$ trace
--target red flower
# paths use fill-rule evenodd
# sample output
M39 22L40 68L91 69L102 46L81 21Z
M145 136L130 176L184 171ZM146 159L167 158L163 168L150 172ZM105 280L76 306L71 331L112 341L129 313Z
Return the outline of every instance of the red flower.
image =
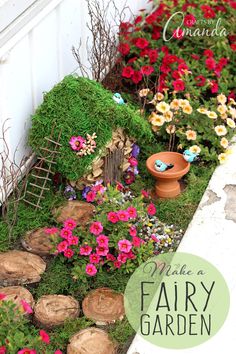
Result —
M230 1L229 5L234 9L236 9L236 1Z
M174 81L173 80L172 84L174 88L175 91L183 91L185 88L185 84L183 80L179 79L178 79Z
M226 66L228 63L228 59L223 57L223 58L220 59L218 65L220 65L222 67Z
M230 45L231 49L234 51L236 51L236 43L234 43Z
M167 66L162 64L160 68L161 73L163 73L168 74L171 70L171 68Z
M140 52L140 57L143 57L148 56L149 52L149 50L150 49L146 48Z
M200 86L204 86L206 82L206 78L202 75L200 75L196 77L195 78L196 83L197 81L196 85L200 87Z
M213 18L217 17L216 16L215 12L214 11L210 6L206 5L203 5L200 7L201 9L204 13L204 18L208 19Z
M180 63L178 66L178 71L182 74L186 73L184 72L186 71L190 70L189 69L186 63Z
M137 16L135 20L134 21L135 25L141 22L142 20L142 16Z
M215 60L211 57L210 57L208 58L207 58L205 62L206 66L208 69L209 70L214 70L216 66L216 64Z
M195 60L199 60L200 58L201 57L195 54L191 54L191 57Z
M184 25L187 27L191 27L195 25L196 21L196 20L195 16L191 14L187 14L184 18Z
M132 171L128 171L124 176L124 180L127 185L128 185L132 184L135 180L135 176L133 172Z
M114 262L114 267L116 268L120 268L122 264L119 260L118 260Z
M217 93L218 91L218 83L215 81L213 79L210 83L211 87L211 92L213 93Z
M176 39L182 39L184 36L184 31L180 28L178 28L174 30L173 33L173 37Z
M147 47L148 47L149 43L145 38L137 38L135 42L136 47L140 48L138 49L143 49Z
M161 36L161 29L163 28L159 27L155 27L154 25L152 33L152 39L154 40L158 40Z
M151 24L156 21L157 17L157 14L153 13L151 14L148 16L147 16L145 21L149 24Z
M205 51L204 49L203 55L207 57L213 57L214 56L214 52L212 50L208 49L206 49Z
M154 68L151 66L147 66L149 65L141 67L141 70L140 70L142 74L147 76L151 75L154 71Z
M50 342L50 338L48 334L43 330L40 330L39 332L41 339L44 343L49 344Z
M134 57L128 60L129 65L130 64L131 64L137 60L138 58L139 57Z
M175 63L176 61L177 63L179 59L178 58L176 55L166 54L164 58L163 57L163 62L165 65L169 65Z
M156 208L154 204L152 203L150 203L147 208L147 211L150 216L152 216L156 214Z
M157 60L158 58L158 54L157 50L153 49L151 49L148 53L149 58L150 62L150 64L154 64Z
M126 78L131 78L131 77L134 73L134 71L132 67L128 66L127 66L125 67L124 67L122 72L122 76Z
M0 354L5 354L6 352L6 347L5 346L1 346L0 349Z
M180 73L176 70L174 70L171 75L173 75L171 76L175 79L179 79L180 77Z
M141 80L142 82L142 73L139 71L134 71L133 76L132 74L132 79L133 83L138 84Z
M130 51L130 47L129 44L125 43L120 43L120 45L118 47L118 51L124 56L128 55Z

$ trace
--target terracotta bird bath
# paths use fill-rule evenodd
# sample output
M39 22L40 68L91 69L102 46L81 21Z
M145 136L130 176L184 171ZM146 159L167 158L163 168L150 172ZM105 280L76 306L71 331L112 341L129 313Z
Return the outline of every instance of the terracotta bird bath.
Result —
M190 163L185 161L182 154L175 152L161 152L150 156L146 162L146 165L148 170L156 180L155 191L157 197L164 198L173 198L177 196L181 193L181 190L179 181L183 176L189 172L190 167ZM163 172L159 172L155 169L154 165L156 160L160 160L167 164L173 164L173 167Z

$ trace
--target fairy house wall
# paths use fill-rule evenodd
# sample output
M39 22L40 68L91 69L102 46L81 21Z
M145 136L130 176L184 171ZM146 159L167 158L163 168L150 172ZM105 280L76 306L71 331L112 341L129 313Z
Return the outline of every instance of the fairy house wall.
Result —
M142 117L137 112L130 104L119 105L113 101L111 92L105 90L101 84L89 79L72 76L67 76L48 93L45 94L43 103L39 106L35 114L32 118L32 126L29 139L30 145L37 155L45 144L45 136L50 136L55 140L61 134L60 142L61 146L56 159L56 170L78 187L84 184L90 184L101 178L107 179L111 178L115 180L120 174L128 168L127 160L131 151L131 147L135 140L140 145L151 142L152 134L148 122ZM86 134L92 135L95 132L97 136L96 141L96 149L91 155L79 156L71 148L69 142L72 136L81 136L86 138ZM51 136L52 131L53 126L53 136Z

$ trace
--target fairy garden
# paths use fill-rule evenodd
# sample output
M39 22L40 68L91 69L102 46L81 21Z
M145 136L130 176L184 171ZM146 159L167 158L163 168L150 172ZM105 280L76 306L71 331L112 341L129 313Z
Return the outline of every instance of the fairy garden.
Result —
M152 1L152 11L145 10L128 22L122 21L122 11L117 15L120 20L118 31L119 43L115 44L112 29L105 22L100 28L100 41L106 44L107 52L101 51L99 57L91 55L91 71L93 79L70 74L43 96L44 100L33 115L28 142L36 158L25 176L13 175L14 189L10 195L5 186L1 187L5 200L2 204L2 218L0 222L0 353L108 354L125 353L134 334L125 316L123 294L129 277L139 265L154 255L176 251L216 166L225 161L230 153L230 141L235 133L236 107L234 82L236 42L230 23L235 21L236 2L228 0L214 2L206 0L203 6L198 1L165 0L160 2ZM93 26L91 30L94 42L90 55L100 46ZM79 51L73 47L73 53L83 74L84 72ZM2 179L7 183L5 170L3 165ZM98 14L94 21L102 21ZM95 10L90 3L90 12Z

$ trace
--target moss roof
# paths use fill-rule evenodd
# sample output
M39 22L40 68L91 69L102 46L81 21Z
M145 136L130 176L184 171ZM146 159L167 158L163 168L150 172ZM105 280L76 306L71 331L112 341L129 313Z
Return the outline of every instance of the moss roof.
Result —
M50 136L52 127L55 123L54 135L53 138L56 139L61 128L62 132L60 143L62 144L57 160L57 170L70 180L76 180L82 177L88 170L94 158L98 155L100 151L112 137L112 129L119 127L124 128L129 135L135 138L140 145L150 142L152 138L152 133L148 122L135 112L134 106L126 105L117 105L112 98L113 94L103 88L101 84L91 80L70 75L66 77L49 92L45 94L43 103L38 108L36 112L32 117L32 126L29 139L30 145L38 155L40 152L39 148L46 145L44 137ZM79 158L74 151L70 148L69 141L72 136L80 135L86 138L87 133L91 134L95 132L97 135L97 147L95 151L92 155Z

